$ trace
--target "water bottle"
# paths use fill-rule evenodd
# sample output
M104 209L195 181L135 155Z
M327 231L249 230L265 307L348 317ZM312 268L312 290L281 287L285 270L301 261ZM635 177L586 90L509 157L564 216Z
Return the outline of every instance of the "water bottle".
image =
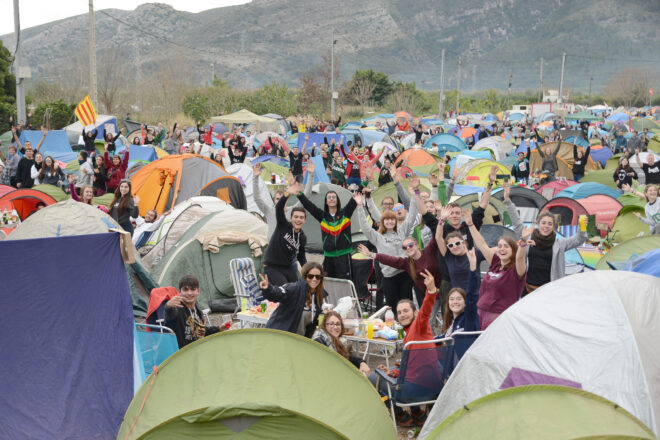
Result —
M391 308L388 308L386 312L385 313L385 321L387 326L391 328L394 328L395 321L394 314Z

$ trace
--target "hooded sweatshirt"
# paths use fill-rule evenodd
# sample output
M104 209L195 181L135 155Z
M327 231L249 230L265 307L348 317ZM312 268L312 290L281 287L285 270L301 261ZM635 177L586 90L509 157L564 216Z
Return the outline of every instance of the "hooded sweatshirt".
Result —
M327 202L324 203L324 209L322 210L315 205L303 194L299 194L298 198L304 207L320 224L322 237L324 257L336 257L346 255L352 253L351 224L350 218L357 206L355 200L351 198L346 207L342 209L340 200L337 194L337 210L334 215L329 212Z

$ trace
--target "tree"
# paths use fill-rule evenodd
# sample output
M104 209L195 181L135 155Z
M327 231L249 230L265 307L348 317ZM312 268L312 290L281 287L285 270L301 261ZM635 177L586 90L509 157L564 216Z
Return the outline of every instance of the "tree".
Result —
M59 99L54 101L41 104L34 110L31 118L33 126L38 129L41 124L45 123L44 116L47 109L50 109L49 125L49 129L54 130L59 130L75 121L74 113L76 104L67 104L61 99Z
M114 48L103 53L99 58L101 64L97 70L98 81L97 86L97 94L100 107L109 114L113 114L121 93L123 93L125 86L125 66L118 48Z
M613 77L608 84L605 90L607 94L611 96L614 105L623 105L627 107L640 107L646 105L648 98L648 91L652 86L658 82L660 77L657 71L649 68L628 68L620 72Z
M298 101L300 108L298 109L302 112L310 114L319 114L323 112L323 104L325 100L325 94L321 85L317 80L316 76L311 71L304 74L300 80L300 84L298 92Z
M365 76L353 80L353 86L352 88L355 100L361 105L362 113L364 114L366 104L371 98L376 87L376 83L370 78Z
M208 95L198 90L184 97L181 106L185 115L194 120L204 122L213 115Z
M404 83L400 81L393 84L393 91L389 96L387 103L388 108L392 111L405 111L411 114L418 114L426 109L423 94L418 90L417 90L414 82L410 83Z
M249 106L250 110L258 114L275 113L282 115L289 115L297 113L298 107L296 96L294 92L284 83L281 84L274 81L269 85L265 85L254 93L253 98L252 105Z
M9 130L9 115L15 114L15 109L14 109L16 96L15 83L15 76L10 73L10 67L12 58L8 49L0 42L0 131L4 132Z
M384 105L388 96L393 91L393 85L386 74L382 72L376 72L371 69L366 70L356 70L353 75L351 82L352 87L359 79L367 79L374 83L375 86L371 98L373 99L375 106L380 106ZM351 92L356 93L353 89Z

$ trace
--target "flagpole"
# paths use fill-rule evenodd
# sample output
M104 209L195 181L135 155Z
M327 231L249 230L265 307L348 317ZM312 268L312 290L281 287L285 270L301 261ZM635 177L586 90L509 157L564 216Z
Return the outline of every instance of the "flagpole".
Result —
M89 54L90 76L90 91L92 102L97 102L97 80L96 57L95 34L93 0L89 0ZM105 109L110 113L111 113L111 109Z

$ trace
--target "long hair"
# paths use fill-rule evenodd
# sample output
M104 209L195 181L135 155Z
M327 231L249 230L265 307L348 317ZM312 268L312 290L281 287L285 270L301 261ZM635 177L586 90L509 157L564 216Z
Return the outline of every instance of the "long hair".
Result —
M408 257L409 271L411 277L416 284L417 279L416 270L416 266L415 261L412 257ZM410 236L412 237L408 237L402 241L402 246L405 241L411 240L415 245L419 245L417 241L414 237Z
M94 195L94 188L91 186L85 185L80 188L80 198L82 202L91 205L93 205L93 202L92 204L93 196L89 201L85 201L84 198L84 193L86 189L90 189L92 191L92 195Z
M445 303L443 318L443 328L442 333L446 333L446 332L453 323L454 319L453 314L449 307L449 297L455 292L459 292L466 302L466 294L465 290L459 287L455 287L448 292L447 299Z
M307 299L307 305L311 307L311 300L313 294L316 299L316 306L320 309L323 303L324 297L323 278L320 281L318 286L313 290L308 288ZM301 271L302 277L306 280L308 273L313 269L318 269L322 277L326 275L321 263L309 261L303 266Z
M332 335L327 329L327 325L329 318L334 317L338 319L340 323L341 330L341 334L344 334L344 326L342 318L340 314L334 311L329 311L325 313L323 321L323 329L328 336L330 337L332 345L335 351L342 356L348 359L349 355L349 351L347 347L342 343L340 339Z
M388 209L389 210L384 210L381 217L380 226L378 231L381 235L387 232L387 230L384 225L384 220L389 219L395 219L394 229L393 229L395 233L397 231L397 227L396 214L392 211Z
M625 157L623 157L621 163L620 162L616 170L617 173L622 169L626 171L627 172L632 172L632 169L630 165L629 158ZM623 163L623 159L626 159L627 164L624 167Z
M132 188L130 180L124 179L121 180L114 193L114 197L110 205L110 209L112 209L116 203L119 203L118 210L118 214L122 215L125 210L128 209L128 206L132 197ZM128 193L124 196L121 195L120 188L123 183L127 183L129 187Z
M499 237L498 242L501 240L505 241L511 248L512 250L512 255L509 262L505 265L501 266L503 270L506 270L510 268L514 265L515 265L516 253L517 255L518 246L517 242L511 237L507 236L503 236Z

